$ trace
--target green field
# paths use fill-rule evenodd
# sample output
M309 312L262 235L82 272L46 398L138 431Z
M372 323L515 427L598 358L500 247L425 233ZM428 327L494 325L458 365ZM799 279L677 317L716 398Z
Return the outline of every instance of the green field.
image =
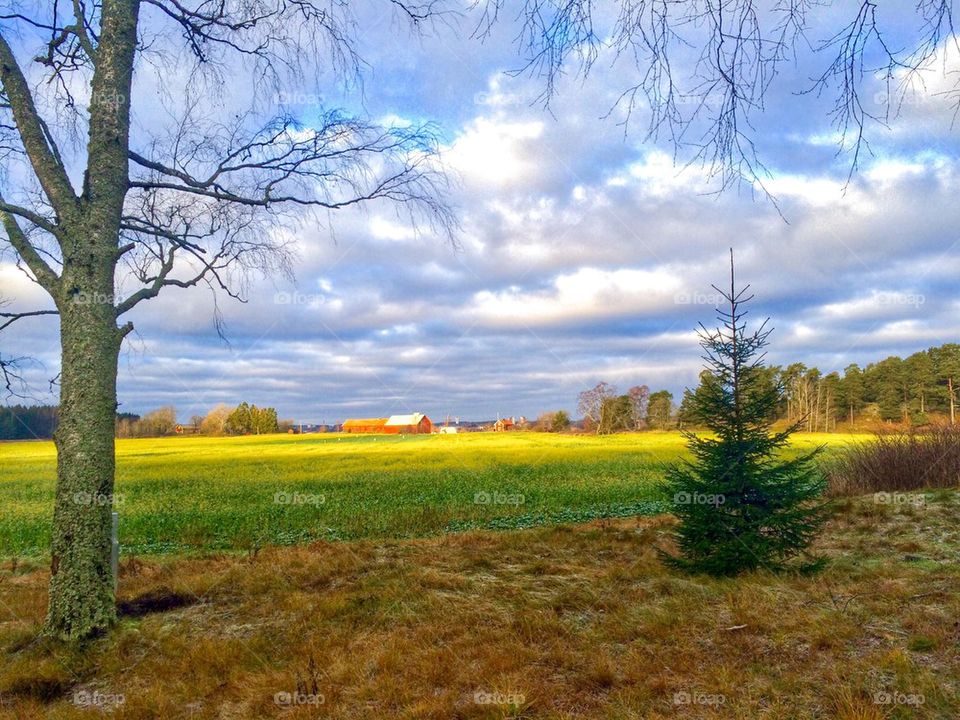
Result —
M321 540L422 536L474 528L510 529L552 523L659 513L665 506L660 486L664 465L684 456L684 442L678 433L648 433L598 437L531 433L410 436L281 435L231 438L183 437L118 441L118 479L115 498L120 514L120 540L127 555L218 550L240 550ZM51 442L0 443L0 553L4 557L43 556L48 548L55 478L55 451ZM855 435L796 435L795 447L836 446L850 442Z

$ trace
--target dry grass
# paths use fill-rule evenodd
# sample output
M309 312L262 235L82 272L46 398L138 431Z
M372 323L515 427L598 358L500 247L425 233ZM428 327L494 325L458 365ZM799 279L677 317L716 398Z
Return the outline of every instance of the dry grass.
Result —
M835 561L816 577L753 575L732 581L691 577L664 570L653 549L669 529L669 519L624 520L500 533L471 533L417 541L336 543L264 551L256 555L125 562L120 583L126 616L115 632L82 648L46 645L34 637L44 611L46 574L40 569L6 567L0 576L0 713L6 717L229 718L671 718L837 718L841 720L959 717L960 505L956 493L942 492L921 504L883 505L866 500L846 500L817 548ZM286 708L275 703L276 693L296 693L315 702Z

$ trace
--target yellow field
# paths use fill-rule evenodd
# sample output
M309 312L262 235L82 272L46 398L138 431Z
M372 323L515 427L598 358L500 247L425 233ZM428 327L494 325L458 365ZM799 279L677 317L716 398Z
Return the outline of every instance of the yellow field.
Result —
M114 501L120 514L121 540L126 553L161 553L197 550L244 549L325 539L421 536L475 528L505 529L598 518L654 514L665 507L658 487L665 465L684 455L684 439L676 432L649 432L600 437L538 433L478 433L428 436L278 435L229 438L186 437L118 440L118 479ZM55 450L51 442L0 443L0 502L6 510L0 521L0 553L6 556L43 555L47 549L55 476ZM833 447L852 442L857 435L796 435L794 446L800 450L823 444Z

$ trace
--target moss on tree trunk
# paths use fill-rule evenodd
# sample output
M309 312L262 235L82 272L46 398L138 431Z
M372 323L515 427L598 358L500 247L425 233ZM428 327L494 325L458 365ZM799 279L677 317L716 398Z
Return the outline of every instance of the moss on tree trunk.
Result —
M93 635L109 627L116 619L114 589L111 565L111 512L113 503L115 459L114 451L117 361L122 336L115 323L112 299L112 265L96 282L84 283L88 289L75 288L60 304L62 357L60 388L60 422L54 437L58 453L58 474L53 527L50 596L47 623L47 632L65 639L76 639Z

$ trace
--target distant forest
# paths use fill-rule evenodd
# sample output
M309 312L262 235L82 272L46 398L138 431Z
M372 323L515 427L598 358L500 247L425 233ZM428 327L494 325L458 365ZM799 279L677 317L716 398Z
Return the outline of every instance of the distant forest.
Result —
M0 407L0 440L47 439L51 439L58 423L58 410L56 405L38 405L32 406L14 405ZM118 422L125 421L138 420L139 416L129 413L119 413L117 416Z
M803 420L804 429L811 431L832 431L840 424L849 427L869 427L883 423L923 425L938 419L955 421L958 384L960 380L960 344L949 343L912 354L905 359L893 356L861 368L858 364L850 364L842 373L834 372L824 374L818 369L801 363L765 367L760 370L769 383L782 383L786 391L783 404L778 409L778 419L792 422ZM57 424L57 407L48 405L36 406L13 405L0 407L0 439L50 439ZM649 396L650 410L644 413L647 427L689 426L699 424L690 411L692 395L697 390L687 390L678 408L672 413L672 394L664 390ZM117 414L118 434L124 436L168 433L136 431L139 426L149 424L152 428L154 417L166 419L170 431L176 422L171 409L164 408L143 417L129 413ZM224 423L246 405L242 404L237 409L216 408L210 413L222 415ZM276 426L275 411L271 413L268 424L271 429ZM190 420L200 430L201 417Z
M770 383L781 382L785 390L784 402L778 409L778 419L792 422L803 421L803 429L810 431L831 431L839 425L869 427L883 422L919 426L938 419L955 421L958 383L960 379L960 345L950 343L915 353L904 359L894 356L862 368L852 363L841 373L834 372L824 375L819 369L799 363L783 366L764 367L760 370ZM678 418L681 423L697 424L689 412L693 391L687 390L679 409Z

